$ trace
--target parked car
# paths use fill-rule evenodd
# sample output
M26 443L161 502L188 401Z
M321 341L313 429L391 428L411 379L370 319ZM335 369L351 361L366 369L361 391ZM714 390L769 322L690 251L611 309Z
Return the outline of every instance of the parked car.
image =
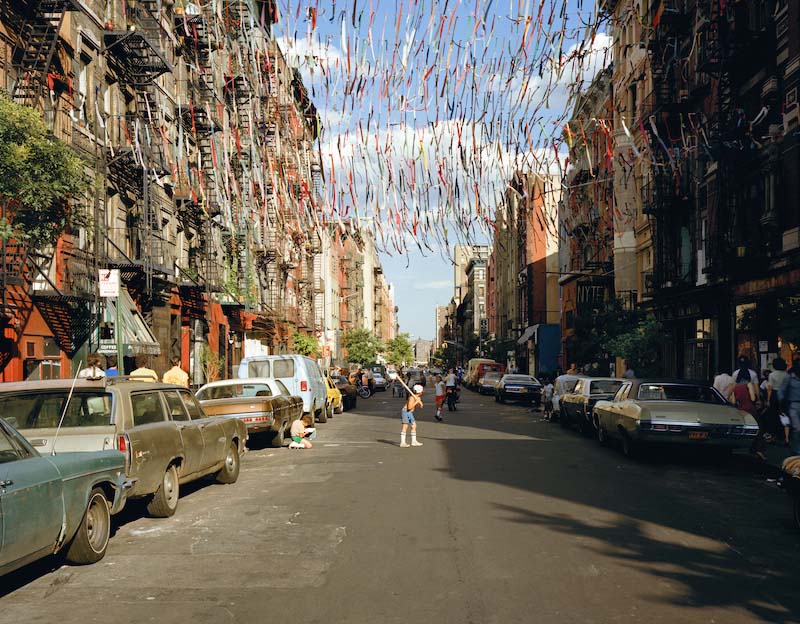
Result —
M240 456L244 453L247 434L245 424L237 419L206 416L192 393L186 388L161 383L110 377L95 381L78 380L70 397L71 379L0 384L0 413L43 454L50 454L55 443L57 451L91 451L116 449L126 454L126 475L133 483L127 498L148 498L147 511L157 517L172 516L177 509L180 485L213 474L219 483L233 483L238 479ZM65 415L59 431L61 413Z
M61 453L43 456L4 419L0 418L0 576L53 553L64 553L68 562L76 564L91 564L103 558L111 535L111 514L122 510L130 483L125 474L125 457L120 451L110 450L87 453Z
M571 392L561 395L559 403L559 422L564 428L576 423L583 434L595 433L592 409L597 401L611 399L622 384L622 380L617 378L581 377L577 381Z
M479 383L479 379L485 375L488 371L504 373L506 369L505 365L490 359L484 358L473 358L468 361L467 368L464 378L464 385L470 389L477 389Z
M374 379L374 384L373 388L372 388L374 392L382 391L386 391L388 384L386 378L379 373L373 373Z
M495 392L495 388L497 384L503 377L503 373L500 372L488 371L478 381L477 390L479 394L484 394L493 395Z
M792 500L792 508L794 521L797 528L800 529L800 456L791 456L784 460L782 466L782 472L781 485L788 493Z
M283 382L293 396L301 396L303 403L303 410L304 414L312 415L316 420L322 423L327 422L327 389L322 372L317 362L305 356L293 354L261 356L246 357L241 361L237 371L237 377L241 379L254 378L275 378Z
M424 388L426 385L426 377L424 373L421 369L409 368L406 372L406 383L409 387L413 387L413 385L418 384L422 385Z
M327 390L327 397L330 408L330 412L333 414L341 414L344 410L343 394L336 385L332 378L326 374L325 378Z
M348 381L347 377L342 375L332 373L331 378L342 394L343 408L346 411L356 409L358 396L356 387Z
M266 433L272 436L272 446L281 447L287 439L292 422L302 417L303 411L302 398L292 395L280 380L265 378L251 378L246 380L237 379L212 382L202 386L195 395L206 414L210 416L220 416L238 418L245 424L249 435Z
M557 377L554 382L553 405L553 418L557 421L560 417L560 400L563 395L571 393L581 376L569 374L565 374Z
M712 387L704 383L675 380L635 380L624 380L612 400L598 401L594 406L594 418L596 423L598 439L604 444L610 437L620 440L624 454L631 456L643 445L652 444L685 445L728 449L749 447L758 432L758 424L751 415L731 405Z
M374 363L375 364L370 364L364 367L365 370L368 370L375 375L379 375L385 379L387 378L387 369L385 365Z
M529 375L515 374L504 374L497 383L495 389L495 401L502 403L509 401L518 401L529 405L533 404L540 405L541 399L542 384L535 378Z
M397 379L398 375L398 373L396 369L392 368L388 368L387 371L387 376L388 380L393 382Z

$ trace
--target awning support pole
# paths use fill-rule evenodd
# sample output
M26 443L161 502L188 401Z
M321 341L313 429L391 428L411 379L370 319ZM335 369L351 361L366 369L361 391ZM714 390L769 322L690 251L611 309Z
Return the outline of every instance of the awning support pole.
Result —
M118 375L125 375L123 355L121 318L120 309L121 303L120 296L116 296L115 313L115 332L117 356L117 365Z

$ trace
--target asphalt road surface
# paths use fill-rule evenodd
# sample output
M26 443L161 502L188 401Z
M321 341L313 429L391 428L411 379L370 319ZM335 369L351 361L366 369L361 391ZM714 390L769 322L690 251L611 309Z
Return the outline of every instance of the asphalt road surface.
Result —
M399 449L400 401L383 392L321 426L314 450L256 449L244 456L239 482L226 486L205 483L184 488L177 514L171 519L149 519L137 505L122 514L104 561L88 567L68 567L49 560L0 579L0 622L28 623L145 622L171 623L266 622L378 624L415 622L440 624L645 622L676 623L800 622L800 535L792 528L788 499L746 455L724 461L657 455L635 462L576 433L543 421L540 414L464 391L459 409L440 424L432 419L432 397L429 389L418 432L424 447Z

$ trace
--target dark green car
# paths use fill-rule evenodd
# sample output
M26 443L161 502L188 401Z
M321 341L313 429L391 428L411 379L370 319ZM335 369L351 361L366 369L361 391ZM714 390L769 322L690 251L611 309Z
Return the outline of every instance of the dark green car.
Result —
M114 450L85 453L64 453L42 457L5 419L0 418L0 575L13 571L33 561L55 553L64 553L67 561L76 564L94 563L104 557L111 532L110 515L123 507L126 494L125 457L121 452Z

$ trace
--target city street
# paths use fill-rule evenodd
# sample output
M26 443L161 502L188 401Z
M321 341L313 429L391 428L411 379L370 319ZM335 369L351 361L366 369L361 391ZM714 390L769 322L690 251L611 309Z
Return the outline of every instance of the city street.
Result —
M445 423L434 422L430 386L419 428L423 448L398 448L401 400L383 392L319 427L314 450L254 449L244 457L239 481L233 485L195 484L184 488L176 516L168 519L149 519L138 504L123 512L105 558L93 566L53 568L53 562L36 564L2 579L0 622L60 622L136 622L311 622L342 623L438 622L455 624L605 622L800 622L800 598L795 577L800 549L787 498L747 456L713 460L657 455L638 462L542 419L539 413L464 391L458 412L445 414Z

